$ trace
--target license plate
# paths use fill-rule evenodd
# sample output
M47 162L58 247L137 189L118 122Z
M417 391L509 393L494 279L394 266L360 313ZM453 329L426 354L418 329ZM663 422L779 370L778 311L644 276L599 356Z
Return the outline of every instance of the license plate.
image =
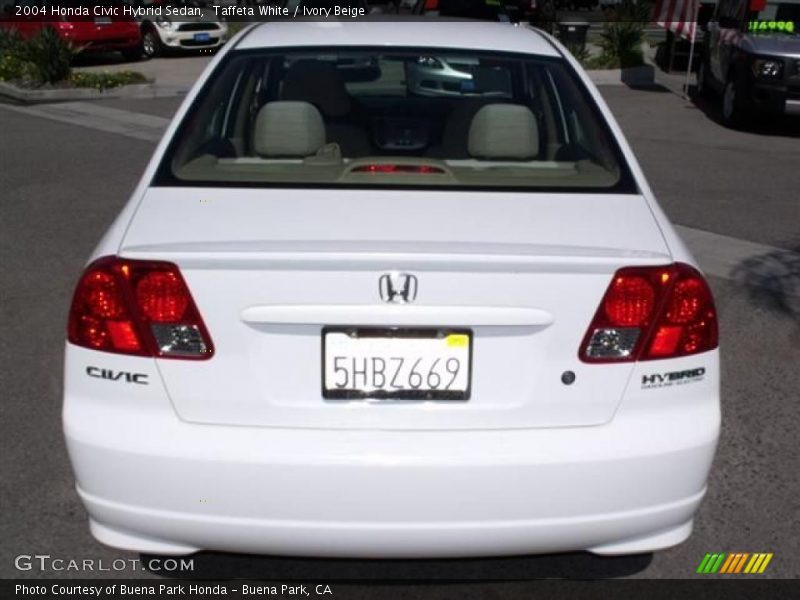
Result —
M210 34L208 33L195 33L193 37L195 41L208 42L210 39Z
M323 332L323 396L327 399L349 399L358 398L431 400L466 400L470 397L472 334L470 330L325 328Z

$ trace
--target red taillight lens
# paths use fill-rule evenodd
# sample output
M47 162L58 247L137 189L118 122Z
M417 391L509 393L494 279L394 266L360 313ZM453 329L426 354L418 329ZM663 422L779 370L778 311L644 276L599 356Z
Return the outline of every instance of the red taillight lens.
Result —
M213 351L210 338L188 289L176 265L164 262L127 260L114 257L104 257L94 262L86 269L77 286L70 312L68 331L68 338L71 343L93 349L133 355L184 358L209 358Z
M188 291L173 271L154 271L146 274L139 280L136 286L136 299L144 314L149 320L161 322L179 321L184 314L189 302L189 296Z
M620 326L639 326L647 322L653 310L655 301L655 290L648 280L640 276L617 275L612 282L603 304L606 314L612 324Z
M80 289L80 299L93 316L104 318L117 318L125 312L125 304L121 288L113 274L102 270L96 270L88 273Z
M704 297L704 284L700 279L694 278L690 278L677 281L673 289L666 315L667 320L671 323L680 324L689 323L696 319L699 312L702 308Z
M581 345L580 358L587 362L617 362L679 357L706 351L718 347L718 335L716 313L711 293L702 275L690 265L678 263L665 267L636 267L620 269L614 276Z

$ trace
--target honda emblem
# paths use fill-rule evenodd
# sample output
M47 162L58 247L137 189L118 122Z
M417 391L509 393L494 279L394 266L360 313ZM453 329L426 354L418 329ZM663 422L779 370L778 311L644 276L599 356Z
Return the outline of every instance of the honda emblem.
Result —
M412 302L416 299L418 283L416 276L406 273L393 272L382 275L379 280L379 291L381 299L385 302L403 304Z

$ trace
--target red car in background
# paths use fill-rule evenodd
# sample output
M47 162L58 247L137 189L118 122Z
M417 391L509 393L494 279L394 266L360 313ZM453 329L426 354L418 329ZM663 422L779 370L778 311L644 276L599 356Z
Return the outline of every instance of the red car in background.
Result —
M85 51L119 51L127 60L138 60L141 56L141 33L138 23L132 18L123 14L122 7L118 5L117 16L96 16L90 3L81 4L72 2L55 2L51 0L0 0L0 4L3 8L0 14L0 28L17 30L23 38L31 38L47 27L56 29L61 38L69 41ZM65 15L54 14L54 8L75 10L82 6L90 14L77 16L73 14ZM103 3L104 8L110 6Z

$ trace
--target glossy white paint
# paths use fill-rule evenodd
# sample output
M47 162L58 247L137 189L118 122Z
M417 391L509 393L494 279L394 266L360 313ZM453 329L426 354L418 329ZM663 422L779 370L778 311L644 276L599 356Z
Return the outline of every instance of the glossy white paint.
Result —
M579 343L614 271L622 266L694 262L660 210L631 151L597 89L581 75L616 136L638 184L640 196L352 190L157 189L148 186L166 144L215 63L232 48L315 43L462 46L555 55L563 50L556 41L525 28L493 24L395 24L265 24L239 34L214 60L175 116L133 196L93 254L171 260L179 265L213 339L216 353L209 361L158 360L94 352L68 345L66 350L64 428L80 494L89 511L94 535L108 545L144 552L179 554L204 549L303 555L397 557L495 555L584 549L603 554L649 551L678 543L689 535L715 449L720 421L718 351L685 358L629 364L587 365L577 359ZM468 403L326 402L321 397L321 330L324 325L461 325L474 331L473 395ZM377 278L392 270L412 271L420 280L417 301L406 307L380 304ZM703 367L706 375L689 386L643 389L642 376ZM87 366L146 373L149 385L125 385L86 376ZM575 371L575 384L563 385L561 373Z
M524 28L516 27L508 23L460 21L441 21L424 18L405 20L406 25L399 26L395 19L378 19L354 22L342 21L285 21L268 23L258 27L239 44L241 49L278 47L315 46L364 46L458 48L524 53L556 57L557 51L540 36L532 35Z

